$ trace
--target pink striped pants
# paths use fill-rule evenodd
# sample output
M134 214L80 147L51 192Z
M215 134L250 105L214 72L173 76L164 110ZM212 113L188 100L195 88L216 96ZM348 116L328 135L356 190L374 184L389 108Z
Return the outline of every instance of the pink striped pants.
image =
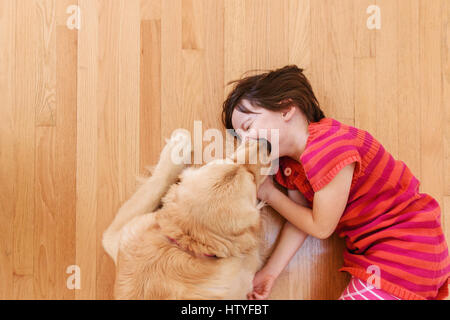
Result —
M348 285L341 295L338 300L400 300L400 298L394 296L384 291L366 283L355 277L352 277Z

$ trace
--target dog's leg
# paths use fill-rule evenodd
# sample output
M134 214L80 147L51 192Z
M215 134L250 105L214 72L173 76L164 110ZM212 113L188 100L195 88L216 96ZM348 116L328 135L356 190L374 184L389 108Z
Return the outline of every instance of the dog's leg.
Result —
M159 161L152 176L147 179L130 198L122 205L113 221L103 235L103 246L106 252L116 261L118 250L120 234L120 230L131 220L135 217L147 213L151 213L159 206L161 199L165 194L171 185L175 183L184 166L185 159L172 159L173 151L182 149L186 152L182 154L190 159L191 153L191 143L189 135L180 134L176 134L168 141L161 153Z

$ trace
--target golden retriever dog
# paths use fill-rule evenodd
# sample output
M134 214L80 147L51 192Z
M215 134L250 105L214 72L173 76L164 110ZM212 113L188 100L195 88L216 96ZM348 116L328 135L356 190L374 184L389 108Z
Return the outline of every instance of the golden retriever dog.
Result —
M270 169L269 153L263 143L253 140L241 144L230 158L212 161L199 168L188 167L172 162L172 150L181 146L190 148L187 156L191 157L190 138L185 135L177 135L169 140L161 152L159 161L153 173L122 206L111 224L103 235L103 247L116 264L116 277L114 295L116 299L247 299L247 293L251 292L254 275L263 265L261 250L262 230L260 212L257 197L257 188L267 176L261 174L261 168Z

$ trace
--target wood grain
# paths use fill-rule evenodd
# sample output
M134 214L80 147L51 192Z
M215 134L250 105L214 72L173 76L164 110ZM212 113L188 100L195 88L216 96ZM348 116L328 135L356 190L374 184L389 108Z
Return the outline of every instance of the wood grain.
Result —
M443 4L442 35L442 44L441 42L442 50L442 65L443 93L442 100L443 98L445 116L444 118L445 140L444 138L445 144L444 146L445 150L444 176L445 188L445 195L450 195L450 124L450 104L447 102L450 101L450 2L445 0Z
M140 110L139 119L140 123L139 127L140 149L140 174L144 175L146 166L157 163L159 152L161 149L161 57L161 19L153 20L142 20L140 32L141 33L140 44L141 57L140 62Z
M421 75L419 84L420 88L420 93L421 115L419 124L421 128L421 149L420 153L421 157L421 189L434 196L439 203L443 203L444 183L443 177L444 137L444 103L442 93L442 59L441 43L442 39L443 1L439 0L431 3L421 0L419 4L420 23L419 28L419 38L420 70ZM427 179L424 177L433 177L433 179ZM446 104L448 108L448 100Z
M0 96L2 100L2 106L0 110L0 177L1 181L0 186L0 281L0 299L14 298L14 293L13 281L14 273L13 258L14 246L13 239L14 233L13 224L16 207L16 196L18 183L16 174L17 170L16 154L17 142L19 134L16 130L18 120L15 114L16 110L15 105L15 48L15 19L10 18L15 16L16 4L14 0L0 1Z
M99 1L98 42L98 54L100 59L98 67L97 102L98 131L97 180L96 258L97 260L96 297L100 299L111 299L114 280L114 266L112 261L102 248L101 241L102 234L112 220L120 204L130 196L135 188L135 177L138 173L139 163L138 142L139 114L139 87L140 35L139 28L140 24L139 1L135 0L128 1Z
M419 1L400 0L398 4L404 14L400 15L397 23L398 27L398 92L397 96L398 106L398 158L403 159L413 174L420 180L421 168L421 152L418 152L420 144L421 130L419 123L421 118L420 105L420 92L419 88L421 75L420 71L419 40Z
M13 143L12 158L14 165L10 173L14 178L13 192L8 201L12 201L13 210L8 213L12 215L13 245L12 257L13 267L13 291L12 298L33 298L34 246L35 192L36 114L41 108L38 97L43 86L43 79L39 70L43 62L42 56L40 56L43 44L39 41L42 29L35 26L42 26L43 20L37 13L35 1L17 1L14 15L15 23L15 71L13 77L14 98L12 118L13 124L12 130L14 137Z
M245 0L1 0L0 5L0 251L0 299L111 299L115 274L112 262L101 247L101 236L121 204L136 189L136 175L144 173L145 167L156 163L164 141L177 127L193 131L195 120L202 121L201 135L209 128L223 129L220 121L221 105L231 88L227 83L239 77L293 64L303 67L326 115L366 130L373 134L395 158L403 160L421 182L419 190L435 197L441 205L443 226L448 240L450 233L450 20L450 3L446 0L343 0ZM271 299L336 299L350 277L337 271L342 263L343 241L335 236L324 241L308 238L276 283ZM266 215L270 222L266 236L268 243L275 241L284 219L270 210ZM366 25L368 5L380 6L382 23L380 30L369 30ZM69 5L78 5L81 11L81 28L70 30L66 25ZM68 289L66 269L71 265L80 266L81 289ZM204 149L209 141L196 147Z
M377 130L373 132L386 149L396 158L398 157L398 139L399 123L398 110L399 106L398 101L398 45L399 41L398 24L398 19L399 7L397 1L381 0L376 2L382 13L382 25L376 36L376 99L377 103L376 118L376 123L382 123L382 126L377 126Z
M98 104L97 95L99 76L99 6L96 1L84 0L79 0L79 6L83 16L83 26L78 32L78 43L77 86L77 149L76 154L77 160L76 183L76 265L81 269L81 289L75 291L75 299L96 299L96 289L97 267L95 252L96 248L97 201L98 179Z

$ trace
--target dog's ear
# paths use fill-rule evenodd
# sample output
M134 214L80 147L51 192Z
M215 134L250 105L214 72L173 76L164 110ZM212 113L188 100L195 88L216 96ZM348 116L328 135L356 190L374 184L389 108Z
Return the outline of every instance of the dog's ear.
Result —
M180 246L191 251L199 254L214 255L220 258L225 258L235 256L241 256L247 254L259 244L257 235L261 226L260 223L255 226L246 227L245 230L237 230L234 234L222 236L206 227L196 223L194 224L190 216L180 211L179 208L172 207L169 209L167 208L158 215L156 217L157 222L161 227L165 235L175 239Z
M234 237L221 237L209 230L203 230L202 237L197 237L201 234L191 235L184 233L180 238L180 243L183 243L194 251L208 255L214 255L219 258L238 257L247 254L257 246L259 245L257 234L259 228L252 227L252 230L246 230L242 232Z
M212 187L213 190L218 190L224 187L228 187L230 183L232 183L235 179L241 167L234 165L230 169L225 171L221 179L214 183Z
M176 240L179 246L187 250L198 254L215 255L219 258L224 258L232 256L233 243L229 240L220 238L217 235L206 228L198 226L193 227L188 215L179 212L174 215L174 208L168 209L165 210L156 216L157 223L160 225L165 235Z

